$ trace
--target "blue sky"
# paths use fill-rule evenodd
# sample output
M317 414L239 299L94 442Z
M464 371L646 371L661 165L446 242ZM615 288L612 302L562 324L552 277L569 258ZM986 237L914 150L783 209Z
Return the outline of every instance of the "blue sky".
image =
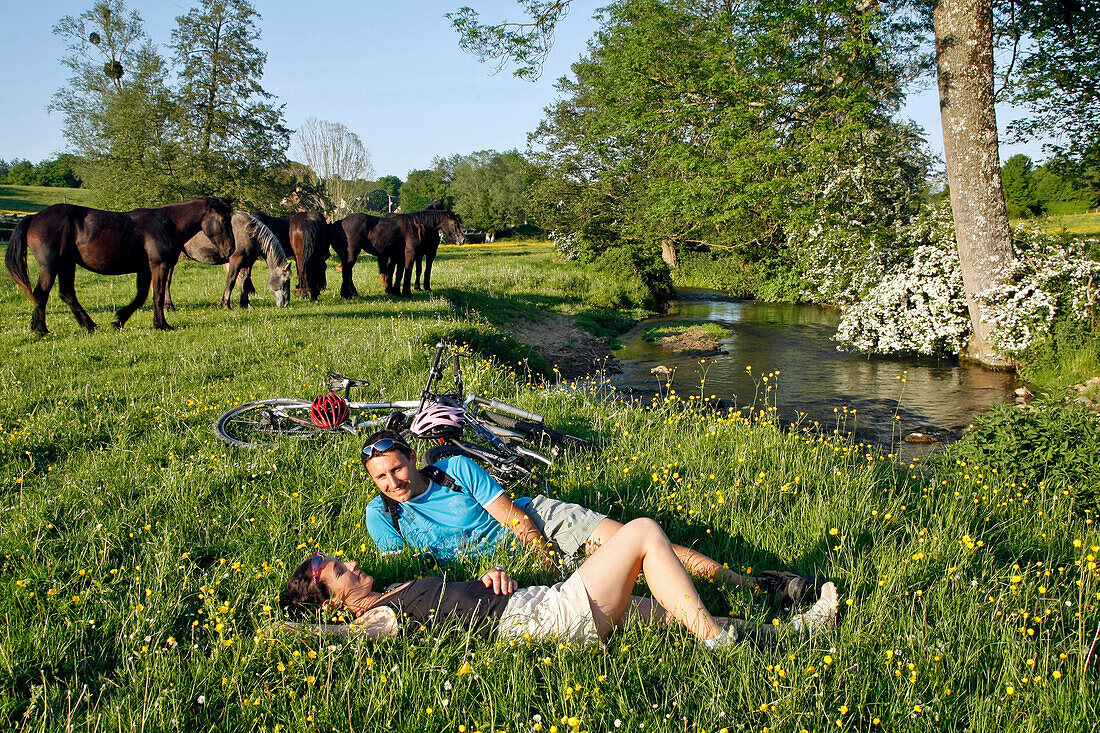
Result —
M496 74L458 48L457 37L443 14L468 3L489 20L517 17L514 0L415 0L409 3L332 0L288 2L252 0L260 15L261 47L269 55L262 86L285 104L285 120L294 129L310 117L342 123L359 136L370 152L377 175L394 174L404 179L410 170L429 167L434 157L485 150L525 149L527 133L537 126L547 105L555 98L554 82L583 52L597 25L591 15L604 1L576 0L556 36L555 47L539 82L518 81L508 70ZM77 15L90 8L93 0L41 0L17 3L4 0L4 39L0 46L0 99L4 100L0 123L0 159L25 158L37 162L64 151L60 114L45 112L53 93L67 82L66 69L57 61L65 52L63 41L52 33L52 26L64 15ZM192 6L191 0L168 0L164 2L129 2L144 18L148 34L163 48L168 45L175 20ZM935 88L912 94L902 114L923 126L934 154L943 155ZM1039 144L1002 148L1002 159L1017 151L1042 159ZM998 110L1003 127L1012 110Z

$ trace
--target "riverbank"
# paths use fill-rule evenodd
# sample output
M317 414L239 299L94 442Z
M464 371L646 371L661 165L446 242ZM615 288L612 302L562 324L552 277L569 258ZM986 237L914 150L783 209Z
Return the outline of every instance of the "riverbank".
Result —
M176 274L174 332L155 332L146 307L121 331L80 332L64 304L52 298L46 319L54 334L42 339L29 332L30 303L8 279L0 287L0 345L6 398L0 402L0 474L5 510L0 517L0 612L6 621L0 664L0 717L33 730L129 728L245 731L359 729L381 720L389 730L544 731L762 730L885 729L1077 729L1100 702L1090 662L1100 580L1095 567L1100 532L1055 476L1040 485L981 464L897 465L876 452L811 427L781 430L774 416L710 410L686 393L645 409L592 392L557 389L527 377L542 368L522 344L506 342L502 323L538 323L536 314L608 318L587 295L608 287L601 277L533 250L445 248L433 274L437 294L404 300L381 297L371 267L356 273L362 301L345 302L326 291L319 300L276 310L261 284L253 310L221 310L222 270L184 263ZM255 453L224 447L212 434L214 418L231 405L260 397L317 395L326 369L371 380L367 396L411 397L422 387L432 346L440 337L466 343L474 356L465 362L469 389L545 414L549 424L601 443L600 454L558 459L541 486L521 486L601 509L618 520L652 515L674 540L697 548L738 570L787 569L837 581L845 614L834 633L801 638L787 624L794 614L744 590L701 584L704 601L719 613L782 626L780 644L711 653L678 628L630 626L599 647L539 642L497 643L443 627L385 641L288 635L276 599L290 569L315 550L359 561L381 584L438 572L431 561L410 552L382 558L362 530L362 509L376 494L358 461L361 435ZM134 290L130 277L108 278L79 272L76 292L103 326ZM549 573L503 551L496 557L460 562L447 577L470 580L499 562L525 583L552 583Z

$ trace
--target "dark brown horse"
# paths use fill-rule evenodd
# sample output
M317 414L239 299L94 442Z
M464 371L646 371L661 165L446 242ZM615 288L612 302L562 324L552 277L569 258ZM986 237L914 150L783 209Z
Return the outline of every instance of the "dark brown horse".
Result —
M328 240L341 262L342 277L341 296L345 298L356 298L361 297L353 282L353 268L361 252L366 252L378 258L379 253L374 244L375 239L387 240L399 234L394 224L385 219L361 213L352 213L340 220L329 224L327 228ZM387 263L379 259L379 272L383 288L388 291L389 282L387 276L391 268ZM376 231L381 224L381 229Z
M289 220L289 232L290 244L298 264L298 286L296 292L299 296L316 300L327 284L325 268L329 247L327 225L323 215L315 211L292 214Z
M75 293L75 269L77 264L93 272L109 275L137 273L137 293L133 301L118 311L114 325L120 329L132 314L146 301L152 283L155 329L171 329L164 319L164 300L168 275L177 261L185 243L200 231L204 232L224 256L228 257L234 248L231 220L232 208L228 200L211 197L199 197L190 200L155 208L144 208L126 212L111 212L67 204L56 204L21 221L13 231L6 254L6 265L13 279L35 303L31 321L31 329L40 334L46 334L45 308L55 277L59 280L60 297L71 309L78 323L90 332L97 328L95 323L80 304ZM39 265L38 284L31 289L26 259L29 248Z
M412 265L420 259L424 258L424 289L430 292L430 279L432 266L438 249L440 230L461 246L465 240L460 217L449 209L427 209L407 214L390 214L386 218L394 222L403 235L403 242L392 240L380 244L380 269L382 256L393 266L392 292L407 297L411 296Z

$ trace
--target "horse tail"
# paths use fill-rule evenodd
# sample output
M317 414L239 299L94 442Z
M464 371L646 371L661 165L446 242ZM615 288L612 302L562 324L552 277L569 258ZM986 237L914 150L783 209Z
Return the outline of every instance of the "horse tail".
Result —
M30 298L34 298L30 283L26 259L27 244L25 235L34 215L25 217L17 223L9 240L5 258L5 264L12 278L25 292Z

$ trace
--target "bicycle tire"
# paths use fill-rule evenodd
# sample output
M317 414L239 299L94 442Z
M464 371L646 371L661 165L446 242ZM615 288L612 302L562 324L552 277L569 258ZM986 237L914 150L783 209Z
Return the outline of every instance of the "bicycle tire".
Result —
M232 446L254 449L285 445L288 441L312 439L335 430L318 427L309 419L312 402L288 398L271 398L244 403L228 410L219 417L215 425L215 431L220 440Z
M505 469L479 460L476 456L472 456L458 447L448 444L441 444L427 450L424 455L425 465L431 465L446 458L457 456L462 456L475 461L493 478L504 488L510 488L525 479L532 476L533 472L518 463L513 464Z
M478 413L478 418L498 426L520 433L528 441L539 445L545 440L568 451L587 452L594 452L598 450L598 446L588 440L552 429L540 424L522 420L487 410Z

